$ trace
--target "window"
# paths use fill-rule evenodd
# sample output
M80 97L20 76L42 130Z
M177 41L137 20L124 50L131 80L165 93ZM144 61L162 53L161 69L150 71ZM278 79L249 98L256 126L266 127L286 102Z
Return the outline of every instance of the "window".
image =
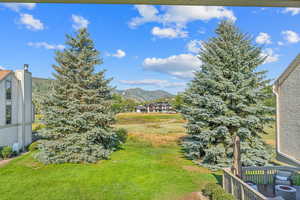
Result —
M6 100L11 100L12 98L12 82L10 78L8 78L8 80L7 78L5 82L6 94Z
M6 124L11 124L12 122L12 106L10 105L6 105Z

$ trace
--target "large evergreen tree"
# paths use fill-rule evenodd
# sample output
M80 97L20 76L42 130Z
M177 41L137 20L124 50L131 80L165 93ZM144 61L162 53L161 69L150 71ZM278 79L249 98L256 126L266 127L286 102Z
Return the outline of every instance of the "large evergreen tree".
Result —
M270 153L267 151L266 146L261 139L261 136L264 132L264 126L272 120L271 114L274 109L264 105L264 101L270 94L266 93L265 89L269 81L265 79L265 71L258 71L257 67L263 63L265 59L261 53L261 48L252 44L252 40L250 36L242 33L236 28L232 22L226 21L222 21L216 30L216 36L203 43L201 50L199 54L199 58L202 62L201 68L195 73L195 77L189 85L184 94L184 104L182 109L182 113L188 121L187 126L187 131L189 135L182 143L188 157L203 165L213 168L227 167L231 165L233 153L233 143L235 136L239 136L241 141L242 165L266 165L270 158Z
M56 72L54 75L55 79L53 88L49 92L50 94L43 103L43 110L44 120L46 127L41 134L43 138L37 158L44 163L62 163L69 162L73 163L96 162L100 159L104 159L108 157L112 151L116 149L120 143L120 139L118 136L118 131L112 128L112 125L115 121L114 115L111 108L112 102L112 88L109 86L110 80L104 78L104 71L96 72L95 67L103 63L99 56L99 52L95 49L93 41L90 38L86 29L81 29L77 31L75 38L67 34L66 48L61 52L56 52L56 62L59 64L53 66Z

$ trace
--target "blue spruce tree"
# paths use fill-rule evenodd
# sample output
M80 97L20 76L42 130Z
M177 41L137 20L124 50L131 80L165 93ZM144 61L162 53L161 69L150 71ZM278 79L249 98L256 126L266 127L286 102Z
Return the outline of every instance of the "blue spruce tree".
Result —
M112 88L109 86L110 80L104 78L104 71L96 72L95 67L103 63L99 56L99 52L95 49L93 41L90 38L86 29L81 29L77 31L75 38L67 34L66 48L61 52L56 52L56 61L58 64L53 66L55 71L54 75L55 79L53 88L49 92L49 96L43 101L43 110L44 120L46 128L42 131L41 135L43 139L39 147L39 152L36 156L42 162L47 164L52 163L94 163L101 159L106 159L119 145L121 142L120 134L125 132L116 130L111 126L115 121L114 114L112 111Z
M187 121L187 128L188 136L183 142L183 146L187 156L202 165L214 168L231 167L233 154L233 143L235 136L239 136L241 140L242 165L246 166L259 166L266 165L271 158L271 154L267 150L266 146L260 137L264 132L264 126L272 120L273 108L265 106L264 100L271 95L265 91L269 81L265 79L265 71L258 71L257 67L263 63L266 58L261 56L261 48L253 45L250 35L241 33L232 22L226 21L222 21L216 30L216 36L203 43L201 50L199 54L199 58L202 62L202 66L195 74L194 78L189 85L184 94L184 103L181 110Z

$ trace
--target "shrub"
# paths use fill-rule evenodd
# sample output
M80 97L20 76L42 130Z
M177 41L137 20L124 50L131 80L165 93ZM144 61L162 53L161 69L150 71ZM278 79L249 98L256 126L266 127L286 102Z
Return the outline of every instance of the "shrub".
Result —
M294 175L293 174L292 180L293 184L297 186L300 186L300 174L298 173Z
M1 152L3 158L5 159L10 158L13 154L13 152L12 147L8 146L7 146L3 148Z
M214 183L210 183L206 184L206 185L202 191L202 193L206 196L211 197L213 192L213 189L214 191L217 187L221 187L220 186Z
M235 198L230 194L225 192L221 186L215 183L208 183L204 188L202 191L203 195L204 195L210 198L210 200L234 200Z
M37 132L42 129L45 128L45 125L40 123L34 123L32 126L32 130L33 132Z
M39 141L37 141L32 143L31 143L28 148L29 151L32 152L38 150L38 145L40 144Z
M2 160L3 159L2 152L3 147L0 147L0 160Z
M121 128L117 130L116 133L118 138L120 142L125 143L127 140L128 134L126 129L122 128Z
M234 196L228 193L224 193L224 190L223 193L219 195L215 198L213 199L216 200L235 200Z

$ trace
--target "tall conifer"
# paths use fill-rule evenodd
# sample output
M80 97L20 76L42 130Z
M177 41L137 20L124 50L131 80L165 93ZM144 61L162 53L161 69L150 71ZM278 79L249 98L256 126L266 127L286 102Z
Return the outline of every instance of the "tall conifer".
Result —
M46 127L41 134L43 138L37 158L44 163L62 163L69 162L73 163L96 162L100 159L104 159L108 157L112 151L116 149L120 143L120 139L118 136L118 131L111 126L115 121L114 115L111 108L112 102L112 88L109 86L110 80L105 78L104 71L96 72L95 67L103 63L99 56L99 52L95 49L94 44L86 29L79 29L74 37L67 35L66 48L61 52L56 52L56 59L57 65L52 66L55 71L54 76L55 78L54 85L48 97L43 104L43 110L44 120Z
M242 165L266 165L270 158L270 154L261 138L265 125L272 120L273 108L265 106L264 100L270 95L264 91L269 82L265 77L265 71L258 71L257 67L263 63L265 59L262 55L261 48L253 45L250 35L241 33L232 22L226 21L222 21L216 30L216 36L203 43L202 48L199 54L199 58L203 63L186 90L184 94L184 104L182 109L182 113L188 121L187 126L188 137L184 140L183 145L187 156L203 165L213 168L227 167L231 165L233 153L233 141L236 135L240 136L241 140Z

